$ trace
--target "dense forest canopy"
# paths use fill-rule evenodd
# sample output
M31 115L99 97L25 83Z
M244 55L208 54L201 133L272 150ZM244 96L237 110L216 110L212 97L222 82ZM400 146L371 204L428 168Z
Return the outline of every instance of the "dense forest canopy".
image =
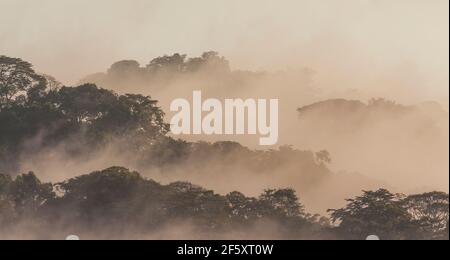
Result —
M331 220L317 215L309 215L293 189L275 189L267 190L258 197L248 197L239 192L233 192L223 196L190 183L180 182L162 185L152 180L143 178L140 174L120 167L113 167L105 170L84 175L55 184L43 183L32 172L12 178L8 175L0 175L0 238L12 238L15 230L25 227L29 228L27 235L34 238L61 238L74 230L86 238L168 238L164 230L189 227L191 234L182 234L187 238L228 238L236 234L248 238L311 239L365 239L368 234L376 234L385 239L448 239L448 227L449 198L447 193L431 193L408 196L393 194L386 190L368 191L354 199L348 200L348 205L341 209L331 211ZM52 234L46 233L49 223L52 223ZM272 233L271 227L276 227L277 233Z
M345 207L329 211L329 218L310 214L297 195L305 190L316 190L315 185L334 175L327 166L334 160L327 150L315 152L284 146L277 149L264 151L252 150L234 142L188 142L168 136L169 127L165 122L163 111L152 97L136 94L119 94L89 83L74 87L63 86L50 76L37 74L30 63L0 55L0 173L0 238L10 238L25 231L32 238L60 238L70 233L69 226L76 227L80 235L93 238L150 238L167 237L171 229L179 227L188 228L187 238L196 233L201 238L254 237L304 239L308 238L351 239L363 239L370 234L376 234L385 239L448 239L448 194L436 192L408 196L392 193L385 189L366 191L360 196L349 200ZM112 145L137 169L157 168L164 176L180 172L176 177L182 179L185 174L195 174L204 179L230 179L233 173L245 179L246 173L268 188L279 185L273 182L273 175L286 176L286 181L295 185L295 189L269 189L259 196L249 196L237 191L223 195L186 182L175 182L163 185L122 167L114 167L53 183L42 181L34 173L20 174L22 159L46 152L53 147L63 147L64 154L82 160L96 155L98 151L107 149ZM187 59L184 55L165 56L154 60L144 69L135 61L124 61L113 65L106 75L98 75L103 80L109 81L137 74L147 82L164 75L182 75L189 72L196 72L206 65L211 72L230 73L228 62L212 51L198 58ZM53 234L47 234L48 223L52 223ZM350 105L360 108L365 106L355 103ZM311 108L298 110L303 113ZM325 197L334 194L321 194Z
M170 173L176 166L184 171L199 172L199 175L208 174L207 162L221 167L223 171L244 171L262 174L271 174L282 169L289 173L304 169L305 175L299 177L305 188L309 183L318 181L330 172L325 166L332 160L326 151L317 152L296 150L289 147L283 147L277 150L255 151L233 142L221 142L213 143L199 142L193 143L173 139L167 135L169 127L164 120L164 113L158 106L156 101L147 96L132 94L119 95L112 91L100 88L93 84L85 84L75 87L58 86L50 77L43 77L41 84L28 87L24 93L4 105L0 112L0 145L1 149L0 170L15 175L20 167L20 158L33 154L43 153L49 147L63 145L63 152L73 157L85 157L114 142L122 154L129 154L137 168L158 167ZM191 59L184 63L184 55L177 58L163 57L152 62L154 69L169 66L159 64L178 60L185 66L204 62L215 64L225 62L214 53L207 53L198 59ZM125 62L110 69L124 72L124 67L135 67L135 62ZM27 62L28 68L25 72L30 77L39 77ZM180 73L190 69L180 69Z
M383 82L369 83L376 85L369 88L375 93L362 93L356 89L363 86L349 87L347 80L318 85L317 81L328 77L313 67L298 69L287 68L279 71L242 71L235 67L229 68L227 59L217 54L213 55L215 62L206 62L208 55L190 58L183 54L174 54L156 58L149 62L141 62L126 60L112 64L101 73L83 79L81 83L94 83L102 87L122 93L129 91L148 94L159 100L159 105L172 117L169 107L170 102L177 98L191 98L193 90L201 89L205 98L279 98L279 144L290 145L296 149L317 151L326 150L333 156L329 167L336 171L344 171L348 173L359 173L371 179L361 184L364 189L372 189L371 183L378 180L383 181L403 192L437 190L448 192L448 142L448 109L435 101L440 99L428 100L426 96L409 101L409 92L399 97L390 93L380 94L376 90L398 86ZM225 139L234 141L253 149L259 149L256 138L236 136L200 136L184 135L183 140L217 142ZM203 60L202 65L192 70L190 60ZM340 200L347 196L356 194L340 194ZM157 69L150 69L151 64L158 64ZM334 90L339 84L341 91ZM415 181L403 181L409 179Z

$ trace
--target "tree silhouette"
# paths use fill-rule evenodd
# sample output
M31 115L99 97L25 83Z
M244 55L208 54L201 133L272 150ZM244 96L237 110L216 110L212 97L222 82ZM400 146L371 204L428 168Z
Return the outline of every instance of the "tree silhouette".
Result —
M424 235L423 239L444 239L448 237L449 215L449 195L442 192L433 192L409 196L403 200L404 207L408 210L414 221L423 229L422 234Z
M28 91L35 87L45 85L45 79L34 71L31 64L20 59L7 57L5 56L0 56L0 109L11 106L11 103L17 99L21 99L23 100Z
M163 185L143 177L138 173L122 167L113 167L79 176L56 184L43 183L32 173L20 175L15 178L0 174L0 230L7 233L8 229L18 227L24 222L38 223L37 234L47 234L50 227L56 233L69 226L79 231L95 229L96 237L123 238L123 230L132 230L140 234L152 234L162 227L170 227L177 223L188 223L197 233L218 235L230 232L246 232L255 228L264 229L267 224L276 225L277 231L282 237L291 239L314 238L347 239L364 239L369 235L374 234L384 239L448 239L448 195L437 192L415 195L407 197L391 193L387 190L367 191L361 196L348 200L349 204L345 208L329 211L336 226L331 226L325 217L308 215L292 189L267 190L257 198L248 197L236 191L224 196L187 182L177 182L167 185Z
M370 235L376 235L385 240L396 239L405 239L413 237L417 228L411 221L411 217L406 209L402 207L402 196L391 193L383 188L377 191L364 191L364 194L354 199L349 199L346 207L338 210L329 210L332 221L339 224L338 231L340 234L352 239L364 239Z

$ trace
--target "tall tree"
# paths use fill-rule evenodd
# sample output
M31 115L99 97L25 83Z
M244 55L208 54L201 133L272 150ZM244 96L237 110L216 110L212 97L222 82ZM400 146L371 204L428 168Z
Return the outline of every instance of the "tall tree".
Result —
M347 199L348 203L346 207L336 210L328 210L331 214L331 220L339 225L338 230L341 236L351 239L364 239L370 235L376 235L386 240L395 239L417 239L416 235L417 227L412 223L411 218L407 210L403 207L402 200L402 196L397 194L393 194L383 188L377 191L365 191L363 195L352 199Z
M422 194L408 196L403 202L404 206L411 215L413 219L421 228L425 239L445 239L448 237L449 217L449 195L442 192L431 192Z
M25 97L28 91L37 86L41 85L45 85L45 78L37 74L33 69L31 64L27 62L17 58L12 58L4 56L0 56L0 109L10 106L13 101L21 98Z

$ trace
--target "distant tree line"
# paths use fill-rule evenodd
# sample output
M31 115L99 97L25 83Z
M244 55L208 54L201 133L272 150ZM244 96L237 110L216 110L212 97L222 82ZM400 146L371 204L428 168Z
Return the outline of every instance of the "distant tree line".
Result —
M375 234L382 239L448 239L449 217L449 198L448 194L438 192L407 196L399 194L393 194L386 190L366 191L360 196L348 200L347 206L341 209L330 210L331 218L308 214L293 189L267 190L257 198L248 197L239 192L233 192L223 196L186 182L178 182L167 185L162 185L152 180L145 179L138 173L119 167L114 167L84 175L55 184L42 183L32 172L12 178L8 175L0 175L0 237L29 221L38 225L43 230L34 230L37 237L47 238L53 234L68 232L68 227L82 235L90 230L95 230L95 235L89 235L93 238L121 238L125 229L143 235L150 235L176 223L189 222L193 227L193 231L199 234L208 234L209 238L220 238L226 234L239 231L244 233L262 229L269 223L276 226L278 234L274 234L274 238L293 239L365 239L368 235ZM53 228L48 229L49 222Z
M237 191L223 196L188 183L158 184L124 168L112 168L55 184L43 183L32 173L15 176L20 168L20 160L26 153L35 154L46 148L65 143L67 152L74 157L85 156L111 142L119 142L121 151L133 154L141 168L157 167L169 173L175 165L185 166L185 171L196 171L211 174L205 167L205 162L218 162L223 170L232 172L234 166L243 171L272 174L281 168L297 176L305 188L330 173L326 166L331 160L330 154L325 151L317 152L301 151L288 147L266 151L254 151L232 142L222 142L213 144L201 142L191 143L173 139L167 135L169 127L164 121L164 113L151 97L133 94L120 95L92 84L85 84L75 87L65 87L50 76L37 74L30 63L18 59L0 56L0 173L0 206L0 236L22 225L37 225L37 235L45 237L48 231L39 227L59 226L63 233L68 226L77 225L86 231L94 229L106 232L113 227L118 232L114 235L120 238L120 230L134 230L148 234L155 232L171 223L189 220L195 228L206 233L219 234L261 227L266 223L275 223L284 238L337 238L361 239L370 234L376 234L385 239L448 239L448 195L439 192L410 196L392 194L386 190L365 193L361 196L348 201L347 207L330 211L330 219L308 214L292 189L268 190L257 198L249 198ZM152 62L146 70L166 70L169 63L181 73L193 69L195 64L217 63L220 68L226 68L226 62L214 53L209 53L196 60L186 60L185 56L173 57L163 57Z
M172 55L166 55L152 59L148 64L143 66L138 62L134 60L123 60L115 63L104 73L98 73L90 75L81 80L81 84L86 83L92 83L118 91L122 89L141 89L156 90L172 82L192 76L200 76L204 82L212 77L227 81L233 80L230 75L240 76L238 74L231 71L229 61L215 52L212 51L203 53L200 57L187 58L188 55L176 53ZM239 79L239 77L234 78Z
M20 159L29 155L39 154L43 150L63 144L68 154L73 158L89 156L103 147L114 142L123 154L131 154L136 167L140 169L152 167L163 168L170 172L172 166L182 166L188 171L201 172L205 170L204 163L209 162L220 166L225 170L232 166L248 171L263 174L282 168L297 172L302 168L305 176L303 182L307 183L325 177L329 172L326 166L331 160L330 155L325 150L316 154L310 151L299 151L286 146L278 150L262 151L253 151L236 143L226 142L211 144L205 142L191 143L168 137L169 125L164 122L164 113L158 106L157 102L150 97L136 94L126 94L120 95L92 84L86 84L75 87L66 87L59 83L53 77L40 75L34 71L31 64L18 59L0 56L0 172L16 174L20 168ZM159 64L178 60L183 67L199 63L226 63L215 53L206 53L201 58L186 60L185 56L159 58L151 62L152 69L168 66Z
M0 56L0 170L13 171L16 167L14 160L24 148L24 142L39 135L39 141L34 147L40 148L53 145L64 140L76 139L79 147L73 147L74 151L85 151L108 141L113 137L128 136L143 143L151 143L164 138L170 127L164 123L164 113L157 105L156 101L146 96L130 94L124 95L118 95L111 91L99 88L91 84L82 85L74 88L63 86L50 77L37 74L33 69L31 64L21 60Z

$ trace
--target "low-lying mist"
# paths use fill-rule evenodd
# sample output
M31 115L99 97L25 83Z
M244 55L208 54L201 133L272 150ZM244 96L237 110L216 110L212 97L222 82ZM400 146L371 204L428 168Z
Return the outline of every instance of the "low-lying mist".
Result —
M416 103L405 105L391 101L391 97L398 97L397 87L393 84L391 94L386 90L382 99L369 95L377 92L364 92L360 89L348 90L336 88L324 89L317 86L318 76L313 68L272 72L235 71L230 69L229 61L215 53L209 52L198 58L188 58L184 55L177 54L154 59L145 67L134 61L124 61L116 63L105 73L93 75L81 81L90 82L113 89L119 93L128 91L149 94L158 99L163 110L167 111L172 100L179 97L191 99L193 90L201 90L204 98L280 98L280 135L279 146L290 145L297 149L316 151L326 150L332 155L329 167L332 171L350 174L355 173L383 182L403 192L412 192L433 189L448 191L448 111L437 102L421 102L411 93L410 100L404 92L401 99ZM226 140L236 141L253 149L261 149L257 144L257 138L253 136L182 136L181 138L192 141L207 141L214 142ZM390 89L381 82L379 88L384 90Z
M383 239L448 239L448 194L439 192L431 192L413 195L394 194L385 189L379 189L375 191L365 191L360 195L346 202L340 209L330 209L327 213L311 215L294 189L267 189L256 196L246 196L237 190L223 195L187 182L175 182L163 185L151 179L142 177L139 173L122 167L111 167L106 169L85 174L56 183L43 182L33 173L23 174L14 178L0 174L0 239L63 239L71 234L86 239L262 239L364 239L374 231Z
M171 0L97 1L79 0L56 1L0 0L0 137L0 238L59 238L75 232L83 238L176 239L231 238L361 238L378 226L394 239L417 238L441 239L448 228L448 199L449 183L449 55L448 0L344 0L267 0L187 1ZM279 138L276 146L260 146L258 135L175 135L170 132L170 103L179 97L190 101L195 90L201 91L203 99L279 99ZM344 207L363 190L367 190L358 202L369 202L375 209L364 204L356 213L348 208L330 214L327 209ZM295 200L296 218L277 208L275 198ZM171 184L185 181L211 190L193 189L194 193L181 193ZM113 192L104 197L102 192L113 189L123 184L132 191L124 202ZM164 223L149 223L155 214L163 220L172 209L187 219L170 218ZM246 210L237 221L231 217L237 209L229 205L232 198ZM335 221L315 219L299 210L297 200L311 213L318 213ZM73 197L65 197L58 188L66 182L78 184L65 191ZM262 196L268 188L280 189L278 196ZM48 222L57 226L53 234L48 234ZM111 216L117 223L109 223L102 216ZM245 219L253 212L258 212L250 222ZM212 215L201 210L212 206ZM435 214L417 220L425 212ZM19 218L31 212L37 216ZM243 193L231 198L229 192ZM342 223L343 232L334 230ZM402 194L425 193L410 197ZM354 219L354 213L364 217ZM126 221L135 221L135 227Z
M3 159L4 168L14 160L18 161L11 173L34 171L45 181L61 181L79 174L118 165L138 170L145 176L166 183L181 180L189 181L213 189L222 194L236 190L255 196L268 187L290 187L296 189L304 202L312 212L322 213L329 208L342 206L345 198L353 196L363 190L387 187L399 192L421 192L431 190L448 191L448 114L436 102L407 106L381 99L373 99L367 104L360 101L340 99L326 99L322 102L313 102L327 98L328 94L314 87L314 73L310 68L294 72L259 72L231 70L228 61L213 51L196 58L189 58L178 54L156 58L144 68L134 61L124 61L114 64L107 72L87 77L82 83L92 82L99 86L117 91L119 95L87 85L76 88L64 88L53 79L47 76L50 92L42 98L53 100L62 111L62 118L55 120L42 113L43 121L29 127L33 131L17 139L15 159ZM165 113L173 98L184 97L188 99L198 88L206 98L280 98L280 142L272 150L257 146L257 138L253 136L173 136L157 142L139 135L140 126L146 124L145 113L133 115L133 106L147 103L151 112L159 105ZM138 96L119 94L126 92L149 94L160 102L144 101ZM152 123L164 128L162 121L169 121L170 113ZM189 142L177 141L171 138L181 138ZM102 141L93 145L95 138ZM123 117L124 112L133 120ZM116 105L111 105L110 100L115 100ZM36 109L31 108L30 113L35 113Z

